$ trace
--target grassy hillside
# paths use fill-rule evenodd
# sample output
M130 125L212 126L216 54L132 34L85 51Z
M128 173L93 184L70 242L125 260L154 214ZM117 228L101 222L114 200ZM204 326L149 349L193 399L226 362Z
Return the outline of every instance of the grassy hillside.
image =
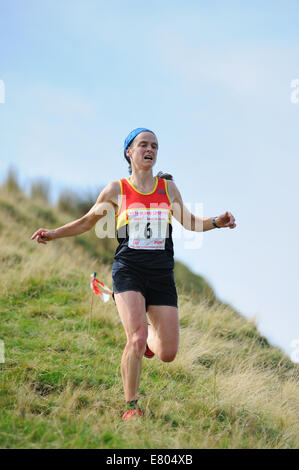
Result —
M143 419L125 423L121 421L124 403L120 369L120 361L125 342L125 335L113 302L103 303L94 296L90 336L88 330L91 299L89 276L95 270L99 278L111 286L111 265L115 241L99 240L93 231L78 237L58 240L41 246L29 238L38 227L56 227L71 220L71 216L48 205L40 199L32 199L17 191L8 193L3 187L0 191L0 253L1 259L0 286L0 338L5 342L5 364L0 364L1 378L0 448L298 448L298 365L294 364L277 348L273 347L260 335L253 322L246 320L230 307L217 300L210 286L180 263L176 265L181 330L180 349L175 362L165 364L156 359L144 360L139 398L145 414Z

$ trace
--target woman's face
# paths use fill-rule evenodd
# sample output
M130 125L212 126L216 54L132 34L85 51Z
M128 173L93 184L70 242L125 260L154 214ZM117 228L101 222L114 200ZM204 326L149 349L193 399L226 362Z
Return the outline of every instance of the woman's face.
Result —
M136 136L130 148L128 148L127 153L131 159L132 168L134 166L139 169L148 170L152 168L156 162L157 156L158 146L158 142L156 136L150 132L143 132Z

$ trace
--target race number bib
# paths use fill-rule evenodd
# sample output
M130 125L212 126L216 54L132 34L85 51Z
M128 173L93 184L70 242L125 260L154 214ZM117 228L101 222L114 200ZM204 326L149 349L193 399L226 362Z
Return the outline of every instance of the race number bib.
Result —
M164 209L134 209L128 210L129 224L129 239L128 246L133 249L164 250L167 233L168 217L169 219L168 211Z

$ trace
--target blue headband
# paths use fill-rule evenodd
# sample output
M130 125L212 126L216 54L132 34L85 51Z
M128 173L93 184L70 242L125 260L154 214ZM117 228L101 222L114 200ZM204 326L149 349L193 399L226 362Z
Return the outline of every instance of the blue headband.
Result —
M129 164L130 162L130 158L126 155L127 149L135 138L136 136L142 132L150 132L155 135L154 132L148 129L144 128L137 128L133 130L132 130L126 138L124 144L124 155Z

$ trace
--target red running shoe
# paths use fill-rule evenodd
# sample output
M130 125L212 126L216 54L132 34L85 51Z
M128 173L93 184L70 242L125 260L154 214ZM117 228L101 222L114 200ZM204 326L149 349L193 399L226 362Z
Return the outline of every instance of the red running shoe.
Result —
M143 416L143 414L140 408L133 408L135 409L130 409L126 410L124 414L123 415L122 420L125 421L129 420L130 419L135 416Z
M152 352L148 346L148 344L146 344L146 348L144 353L144 357L145 357L149 359L153 357L154 357L155 353L153 351Z

